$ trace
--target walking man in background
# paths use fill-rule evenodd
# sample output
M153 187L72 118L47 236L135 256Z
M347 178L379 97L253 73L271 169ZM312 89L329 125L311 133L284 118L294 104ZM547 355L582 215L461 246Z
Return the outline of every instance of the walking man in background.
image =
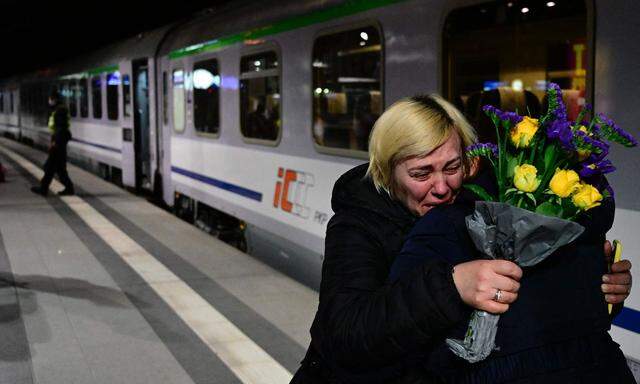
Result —
M35 193L45 196L47 195L49 186L55 173L57 173L61 183L65 186L65 189L57 194L61 196L72 195L75 193L73 184L68 175L66 167L67 155L67 145L71 137L69 112L67 108L61 101L60 95L56 92L51 94L48 101L52 111L49 118L48 127L52 134L47 161L44 166L44 175L39 186L32 187L31 190Z

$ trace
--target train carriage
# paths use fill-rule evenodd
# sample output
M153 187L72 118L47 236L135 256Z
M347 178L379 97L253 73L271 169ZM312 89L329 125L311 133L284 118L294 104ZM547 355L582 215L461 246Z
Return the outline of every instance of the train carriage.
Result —
M634 40L640 29L630 16L640 12L640 7L635 1L536 1L408 0L296 1L280 0L258 10L251 1L200 14L167 27L152 31L44 72L0 85L0 131L44 146L48 137L42 117L48 87L56 86L66 98L72 114L71 156L126 186L152 192L179 215L210 232L225 238L312 286L318 286L333 184L344 171L367 160L367 135L383 109L402 97L423 93L440 92L465 112L484 138L492 135L479 107L488 102L534 114L544 108L544 89L551 80L561 85L571 114L588 102L637 135L639 69L635 65L640 49ZM613 149L611 159L620 167L610 180L616 191L617 219L609 238L620 238L628 250L640 249L636 228L640 221L640 203L637 198L640 153ZM632 294L612 333L630 359L640 360L640 298ZM16 99L12 114L7 96ZM631 251L624 256L640 261Z

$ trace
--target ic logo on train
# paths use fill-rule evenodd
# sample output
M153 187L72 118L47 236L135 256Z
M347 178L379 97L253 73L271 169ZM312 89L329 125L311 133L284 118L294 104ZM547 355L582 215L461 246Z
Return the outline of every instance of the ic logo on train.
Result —
M288 169L278 168L273 205L273 206L287 212L305 219L309 218L311 210L306 204L307 194L308 188L315 186L315 179L313 174L305 172Z

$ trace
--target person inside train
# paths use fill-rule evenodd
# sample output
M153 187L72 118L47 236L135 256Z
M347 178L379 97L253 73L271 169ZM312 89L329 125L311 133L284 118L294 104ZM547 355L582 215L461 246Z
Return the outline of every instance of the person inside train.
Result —
M434 96L399 100L384 112L374 126L369 146L369 163L358 166L343 174L335 184L332 195L332 208L335 213L327 227L319 306L311 330L311 343L301 366L292 379L292 383L427 383L438 381L424 365L426 353L459 323L468 321L470 308L496 313L505 313L517 298L522 271L516 264L502 260L473 260L454 264L442 259L428 260L411 273L402 276L392 284L388 282L391 265L400 251L406 236L419 218L438 205L450 204L459 192L463 179L474 175L476 169L462 154L464 148L475 141L475 132L459 111L442 99ZM411 165L437 150L437 130L446 130L459 145L452 147L461 155L436 172L456 180L444 188L434 186L431 180L413 172ZM629 261L614 263L613 273L605 276L609 283L602 286L603 292L620 292L606 295L607 302L621 303L628 295L631 276ZM497 288L503 292L503 298L499 303L493 299ZM555 293L558 301L566 301L563 291ZM475 180L492 176L481 170Z
M44 175L40 182L40 186L35 186L31 188L32 192L45 196L48 194L49 186L55 174L57 174L65 189L57 194L62 196L75 194L74 186L67 172L66 166L67 160L67 145L71 138L69 112L58 93L54 92L49 97L48 101L51 111L49 118L48 125L51 135L48 157L44 165Z
M270 123L265 115L266 108L264 102L260 101L257 105L256 109L248 114L247 119L247 136L254 138L265 139L269 139L270 137L269 131Z
M353 118L352 128L354 132L355 143L351 145L352 149L359 150L367 150L367 142L374 123L377 118L371 111L371 98L368 91L358 94L354 95Z

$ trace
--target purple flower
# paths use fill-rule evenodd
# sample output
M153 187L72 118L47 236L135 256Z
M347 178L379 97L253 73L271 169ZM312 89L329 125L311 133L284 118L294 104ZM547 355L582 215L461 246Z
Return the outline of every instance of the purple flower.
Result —
M575 136L574 143L577 148L591 151L599 154L604 152L608 153L609 149L609 145L602 141L593 138L583 131L578 130L574 132Z
M502 119L504 121L509 121L513 123L513 124L517 124L521 122L523 119L523 117L513 112L503 112Z
M518 114L513 112L503 111L491 105L485 105L482 109L485 113L491 117L495 117L499 119L499 120L513 122L511 123L515 124L519 123L523 118Z
M546 131L548 138L558 140L563 148L570 151L574 151L575 147L573 141L573 134L570 123L565 120L555 120L548 126Z
M558 84L554 83L550 83L548 89L547 88L549 107L549 112L553 114L557 120L563 121L567 120L567 115L566 108L562 99L562 93L561 89Z
M600 122L599 133L605 138L610 141L616 142L628 147L638 146L638 141L629 133L625 131L621 128L611 119L600 113L597 116L596 121Z
M482 108L483 111L488 114L492 114L496 115L501 112L495 107L491 105L484 105Z
M478 143L469 146L466 148L467 156L471 157L482 156L489 158L494 158L498 157L498 149L497 145L490 143Z
M599 152L594 152L584 161L590 163L595 163L605 159L609 152L609 149Z
M581 177L585 178L592 177L592 176L605 174L613 172L616 169L609 160L603 160L593 163L588 162L582 163L580 165L579 173Z

